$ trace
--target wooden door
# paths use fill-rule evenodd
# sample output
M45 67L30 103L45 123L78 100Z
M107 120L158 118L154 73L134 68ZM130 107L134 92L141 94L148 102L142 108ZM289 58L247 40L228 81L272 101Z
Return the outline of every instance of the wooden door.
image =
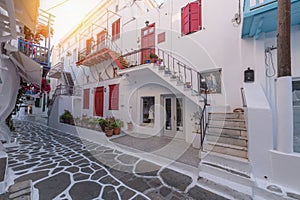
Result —
M141 48L150 48L141 52L141 64L147 63L146 62L146 60L150 60L150 52L155 53L155 23L149 25L141 30Z
M97 87L96 89L95 87L94 96L94 115L97 116L103 117L104 105L104 87Z

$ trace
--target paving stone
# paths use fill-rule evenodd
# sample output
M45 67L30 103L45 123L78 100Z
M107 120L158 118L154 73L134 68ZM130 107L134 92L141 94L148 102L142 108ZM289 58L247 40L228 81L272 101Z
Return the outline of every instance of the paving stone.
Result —
M12 193L22 190L22 189L31 188L32 181L31 180L27 180L25 181L19 182L11 186L8 191L11 193Z
M31 192L31 188L25 188L27 189L20 190L16 192L10 194L9 197L11 199L12 199L25 195L29 195Z
M59 166L71 166L71 163L67 161L63 161L59 163Z
M102 196L102 199L106 200L107 198L107 200L118 199L118 195L114 188L115 187L110 186L106 186L104 189Z
M32 180L32 182L34 182L43 178L47 177L49 172L49 170L47 170L43 171L35 172L21 176L16 179L15 182L19 182L28 180Z
M25 164L21 166L11 168L15 171L19 171L28 169L34 167L32 166L36 166L39 164L37 163L32 163L28 164Z
M185 191L185 190L192 182L192 178L186 175L182 174L170 169L166 168L161 171L160 175L165 183L171 187L173 187L181 191Z
M118 165L117 163L114 167L113 165L113 169L123 172L133 173L133 166L129 166L118 163Z
M151 178L149 182L148 180L148 184L153 188L156 188L161 186L162 185L163 185L161 181L159 180L161 179L156 178L152 178L152 180Z
M171 189L166 187L162 187L161 189L160 187L160 194L164 197L168 196L172 191Z
M52 163L54 164L51 164L40 167L33 169L33 171L37 171L47 169L52 169L56 167L57 165L57 163Z
M75 183L71 188L69 193L72 199L73 200L88 200L93 199L98 197L100 193L102 187L98 184L97 183L88 181L84 181L84 182Z
M147 180L142 178L134 178L128 181L124 180L122 181L129 187L133 189L137 190L141 192L143 192L151 188L147 183Z
M91 180L98 180L102 177L108 174L107 173L106 171L102 169L103 170L99 170L94 173L91 177Z
M22 196L12 199L14 200L31 200L31 197L28 195L22 195Z
M133 191L129 189L124 187L125 186L122 186L118 188L118 191L121 197L121 199L129 199L135 195L136 193Z
M125 164L129 164L132 165L136 163L139 159L139 158L129 155L125 154L123 154L119 156L118 155L117 160L118 160Z
M143 160L142 160L138 162L135 169L135 173L143 176L157 176L157 174L161 167L153 163Z
M79 168L77 167L70 167L65 170L72 173L75 173L79 171Z
M219 200L226 200L226 198L220 196L210 192L200 187L196 186L195 186L188 191L188 195L194 199L202 199Z
M59 167L55 169L52 171L52 174L55 174L65 169L63 167Z
M33 158L25 161L28 163L32 163L33 162L40 161L40 158Z
M70 178L69 174L63 172L59 174L58 174L41 181L34 185L39 191L39 198L45 200L51 200L53 199L65 190L70 184Z
M140 195L137 196L132 199L133 200L148 200L148 199Z
M90 176L85 174L79 173L77 173L73 175L73 179L76 181L86 180L89 179Z
M119 182L112 177L108 175L104 177L99 180L100 183L107 184L111 184L116 186L120 184Z
M92 174L94 171L89 167L84 167L86 168L82 168L81 171L88 174Z

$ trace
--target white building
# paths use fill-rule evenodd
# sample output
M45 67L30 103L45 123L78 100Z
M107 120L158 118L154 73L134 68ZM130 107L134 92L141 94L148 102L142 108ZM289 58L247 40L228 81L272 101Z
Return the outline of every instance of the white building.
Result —
M119 1L105 1L92 11L83 21L61 40L57 50L56 64L49 73L49 77L57 79L55 85L63 84L56 94L63 93L53 105L49 120L50 125L55 126L64 109L70 110L75 117L91 116L96 117L106 117L113 116L134 124L134 132L152 135L175 137L190 143L199 140L198 127L195 121L206 107L205 117L208 121L207 136L204 140L204 147L199 176L237 190L255 198L275 198L285 197L288 193L274 194L265 187L274 184L289 192L299 193L300 187L298 168L300 164L300 154L292 151L293 145L292 125L293 115L291 110L283 115L278 115L284 107L277 98L277 94L282 94L281 85L277 86L276 23L277 2L268 0L256 1L252 0L206 1L169 0L157 7L152 0L127 2ZM291 32L294 103L298 101L297 92L299 72L297 67L300 44L299 39L300 34L298 25L300 20L297 10L300 1L292 0L292 23ZM249 66L254 72L254 79L244 83L244 72ZM223 115L241 107L246 104L245 115L237 113ZM161 61L153 64L150 53L155 53ZM208 87L207 105L205 108L205 86ZM282 120L290 123L277 124ZM287 96L292 96L290 87Z

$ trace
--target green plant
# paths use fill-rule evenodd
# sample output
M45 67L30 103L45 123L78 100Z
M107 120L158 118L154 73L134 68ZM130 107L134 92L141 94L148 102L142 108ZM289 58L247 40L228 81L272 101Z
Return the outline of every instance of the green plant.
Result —
M60 120L61 122L74 125L74 120L72 115L70 111L66 110L64 110L64 113L60 116Z
M118 119L114 121L116 122L115 123L116 127L120 128L124 126L124 122L122 120Z
M151 52L150 54L150 58L153 59L157 59L158 57L156 54Z
M103 132L104 130L105 132L105 127L109 126L108 125L108 121L106 119L102 118L98 120L98 122Z

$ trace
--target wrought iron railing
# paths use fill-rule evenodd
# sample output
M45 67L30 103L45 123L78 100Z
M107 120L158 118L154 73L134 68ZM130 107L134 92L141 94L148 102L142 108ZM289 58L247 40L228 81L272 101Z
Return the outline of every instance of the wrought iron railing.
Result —
M88 56L101 51L104 50L108 49L111 50L120 55L122 54L122 51L114 41L111 35L106 35L104 39L105 40L99 41L101 42L96 42L95 44L90 46L89 51L88 51L86 47L82 49L78 52L78 61L81 61L87 58Z
M173 53L154 47L156 48L144 48L127 53L121 56L129 62L129 67L135 67L144 64L151 63L155 63L159 69L164 70L165 73L168 74L178 82L176 83L183 83L184 88L191 89L192 93L202 98L202 99L198 102L204 104L199 106L202 110L200 114L200 121L199 121L201 137L201 147L203 144L207 127L207 117L206 113L207 101L208 88L204 77L196 69L192 67L183 59ZM150 53L153 54L150 59Z
M49 59L50 61L50 55L49 48L44 47L34 44L33 44L30 42L25 41L21 39L19 39L18 42L18 50L36 62L44 66L45 67L50 68L50 64Z

